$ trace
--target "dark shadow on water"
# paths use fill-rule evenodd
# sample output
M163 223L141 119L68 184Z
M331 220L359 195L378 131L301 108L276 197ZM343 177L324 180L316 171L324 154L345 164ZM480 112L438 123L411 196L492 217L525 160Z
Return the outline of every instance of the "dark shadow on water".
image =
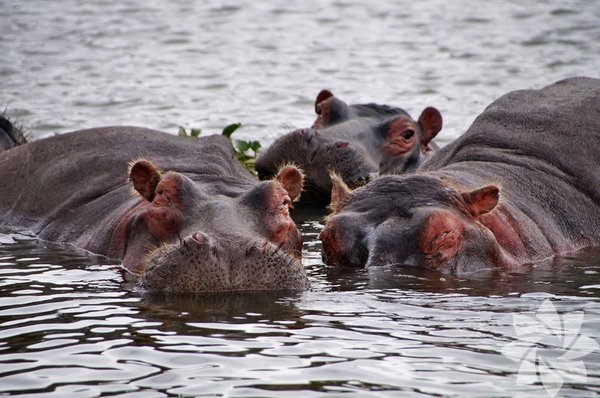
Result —
M237 292L233 293L184 295L178 294L152 294L148 293L142 294L142 301L138 304L141 311L147 319L155 319L161 322L172 320L179 324L183 322L226 322L230 324L244 324L250 321L259 321L264 318L273 321L299 321L303 313L294 304L302 294L301 292L293 293L287 292L261 292L245 293Z
M294 206L291 212L291 216L295 223L300 226L307 221L322 220L329 214L329 210L325 207L321 205L312 204L299 202L300 203L294 203Z

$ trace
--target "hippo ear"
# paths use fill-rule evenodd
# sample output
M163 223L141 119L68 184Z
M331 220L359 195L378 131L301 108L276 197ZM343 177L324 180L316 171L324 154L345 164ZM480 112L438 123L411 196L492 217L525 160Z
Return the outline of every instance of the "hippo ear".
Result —
M426 107L422 112L419 118L418 123L420 125L423 135L421 145L426 147L429 143L438 133L442 128L443 123L441 114L436 108L432 107Z
M296 200L299 197L302 190L304 177L302 172L296 167L292 165L287 165L280 168L275 178L282 186L288 193L292 201Z
M339 175L333 172L330 175L332 183L331 199L330 208L334 214L339 212L343 206L348 196L351 192L347 185Z
M461 195L473 217L488 213L494 209L498 203L499 199L499 188L494 185L491 185L468 192L463 192Z
M129 178L132 182L135 190L143 197L149 201L152 201L155 195L155 189L158 183L161 179L161 173L149 160L138 160L129 167Z
M328 90L323 88L317 96L315 102L315 111L318 115L319 114L321 113L319 108L318 105L329 98L335 96Z

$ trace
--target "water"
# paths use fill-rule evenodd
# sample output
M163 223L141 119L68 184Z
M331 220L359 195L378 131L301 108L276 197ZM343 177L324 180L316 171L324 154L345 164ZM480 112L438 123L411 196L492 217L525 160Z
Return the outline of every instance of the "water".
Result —
M600 340L600 250L590 250L554 259L517 273L485 272L463 278L391 268L342 271L323 266L317 238L322 213L300 212L295 214L305 238L304 261L313 287L304 293L174 297L147 296L135 290L116 264L89 253L45 243L6 229L0 235L0 394L46 397L268 396L272 397L535 396L546 397L557 391L544 389L543 381L564 382L559 396L596 396L600 391L600 352L585 337ZM328 88L350 103L374 101L402 106L416 117L425 106L434 105L443 112L445 124L437 142L445 144L464 131L485 106L503 93L520 88L537 88L572 75L600 76L600 3L588 1L489 2L401 1L262 2L108 1L0 1L0 74L3 83L0 105L29 130L31 139L99 125L134 124L176 133L178 126L202 128L206 135L236 121L244 123L237 136L269 142L288 129L312 124L312 103L320 88ZM539 378L520 370L523 363L503 354L520 338L513 322L520 314L531 318L548 302L557 310L537 317L557 333L551 340L540 327L529 330L544 342L536 348ZM587 377L573 373L583 363ZM586 345L571 347L572 337Z

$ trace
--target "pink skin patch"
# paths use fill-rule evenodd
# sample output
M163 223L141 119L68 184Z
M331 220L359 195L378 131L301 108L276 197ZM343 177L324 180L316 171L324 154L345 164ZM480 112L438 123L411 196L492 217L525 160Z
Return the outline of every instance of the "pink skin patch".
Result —
M316 105L317 114L318 114L317 118L311 127L314 129L322 129L328 124L331 117L331 102L326 100Z
M172 174L166 176L160 181L156 187L156 193L152 205L143 215L150 232L154 237L162 241L166 241L176 236L183 221L183 203L180 192L181 184L181 180L179 176Z
M143 215L145 221L151 234L157 239L161 241L168 241L177 235L183 220L183 215L179 210L167 207L153 207L146 211Z
M156 187L155 196L152 203L156 206L164 206L173 207L178 209L182 209L183 205L180 192L181 184L181 179L175 173L170 175L167 175L160 181Z
M518 222L502 205L499 205L493 213L485 214L479 217L479 221L482 225L490 230L501 247L518 258L527 258L528 254L523 242L523 240Z
M337 233L334 225L330 222L323 228L319 235L319 238L322 242L323 250L327 256L330 260L335 261L340 258L344 250L344 247Z
M448 262L455 257L462 245L462 240L464 227L458 217L451 213L443 211L434 213L426 220L424 231L421 236L419 242L419 246L425 258L424 264L426 267L435 269Z
M167 241L176 236L183 221L183 215L181 211L183 204L179 192L181 181L177 175L166 175L157 185L153 201L149 202L145 199L125 214L123 215L112 236L112 241L111 245L118 251L123 251L127 244L127 227L129 220L138 215L142 215L150 233L157 239L163 241Z
M278 183L277 184L273 184L272 191L267 203L268 211L266 221L268 229L271 233L268 239L273 243L279 245L284 245L290 241L290 236L296 234L296 228L295 224L288 214L292 203L291 199L286 190Z
M314 129L319 129L324 128L325 125L329 123L331 110L330 111L331 101L326 101L334 96L330 91L326 90L322 90L318 95L315 102L315 111L318 115L317 118L311 127Z

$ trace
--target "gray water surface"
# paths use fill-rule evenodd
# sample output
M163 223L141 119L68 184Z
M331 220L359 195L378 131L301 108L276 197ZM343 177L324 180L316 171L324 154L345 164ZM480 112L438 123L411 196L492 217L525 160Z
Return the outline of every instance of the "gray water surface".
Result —
M322 264L317 236L324 213L299 210L294 214L304 235L304 263L313 285L309 291L293 294L243 294L200 296L148 296L127 281L118 264L82 251L38 241L17 231L0 230L0 394L36 397L154 397L177 396L276 397L410 397L597 396L600 392L600 352L593 343L600 340L600 250L592 249L556 258L515 272L489 271L458 277L391 267L366 270L335 270ZM235 135L268 143L290 128L309 126L314 119L312 101L321 88L328 88L349 103L376 102L400 106L416 117L425 106L434 105L444 114L444 127L437 140L442 146L461 134L491 101L510 90L540 87L576 74L600 78L600 3L595 1L393 1L363 2L354 0L288 2L180 1L0 1L0 107L26 127L32 140L87 127L131 124L177 133L178 126L202 128L206 135L236 121L244 125Z

